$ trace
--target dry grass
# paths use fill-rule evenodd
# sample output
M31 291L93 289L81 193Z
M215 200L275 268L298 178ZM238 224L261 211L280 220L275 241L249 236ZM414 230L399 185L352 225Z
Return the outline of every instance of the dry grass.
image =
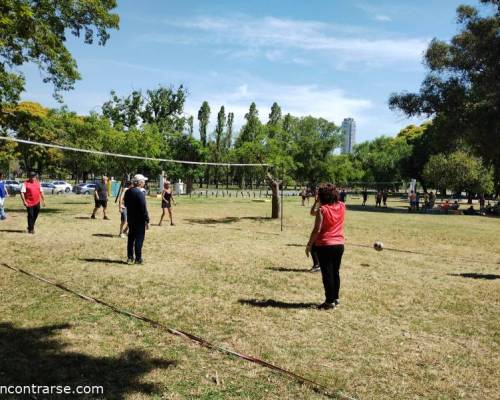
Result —
M341 307L333 312L321 312L306 306L324 300L320 275L304 272L310 266L303 249L313 220L295 198L286 201L285 232L279 233L279 221L269 220L270 204L241 199L181 199L174 209L177 226L151 226L144 247L145 265L138 267L109 262L89 262L84 259L124 260L126 240L104 235L118 233L119 216L113 207L110 221L84 219L92 209L89 197L49 197L47 210L39 217L36 236L6 231L25 229L25 216L17 199L8 200L9 219L0 224L1 260L60 281L73 288L238 351L255 355L359 399L500 399L500 289L500 279L486 279L500 276L500 219L448 215L419 215L400 212L368 212L355 205L348 212L346 227L348 244L342 266ZM322 398L320 394L258 366L213 352L166 334L8 270L0 270L0 383L59 383L104 385L106 398L142 399L147 398L257 399ZM369 244L381 239L387 247L420 251L431 255L376 251L351 244ZM159 220L159 201L148 201L153 224ZM49 328L58 324L69 324L61 329ZM458 274L478 274L476 279Z

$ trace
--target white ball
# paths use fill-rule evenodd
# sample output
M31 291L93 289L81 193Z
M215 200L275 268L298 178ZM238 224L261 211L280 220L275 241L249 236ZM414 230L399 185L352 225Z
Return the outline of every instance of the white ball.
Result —
M373 246L376 251L382 251L384 247L383 243L379 241L375 241L377 242L374 242Z

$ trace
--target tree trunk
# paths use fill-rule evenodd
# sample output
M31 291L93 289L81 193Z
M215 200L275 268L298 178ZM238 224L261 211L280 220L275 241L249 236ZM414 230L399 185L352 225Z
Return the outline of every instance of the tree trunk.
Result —
M275 179L268 173L267 172L267 177L268 183L272 191L272 213L271 217L272 219L276 219L280 217L280 207L279 186L279 181Z
M193 177L191 176L187 176L186 189L186 194L191 194L191 193L193 189Z

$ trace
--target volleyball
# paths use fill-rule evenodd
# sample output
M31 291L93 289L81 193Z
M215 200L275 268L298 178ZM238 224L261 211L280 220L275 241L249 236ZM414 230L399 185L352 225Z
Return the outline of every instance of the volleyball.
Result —
M375 241L373 245L374 249L378 251L382 251L384 247L383 243L379 241Z

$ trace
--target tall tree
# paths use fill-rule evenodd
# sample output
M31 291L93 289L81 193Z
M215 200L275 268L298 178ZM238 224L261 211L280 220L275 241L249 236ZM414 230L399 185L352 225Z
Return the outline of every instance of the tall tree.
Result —
M255 103L253 101L250 106L249 110L247 114L245 114L246 123L242 128L238 137L236 145L238 146L243 143L252 141L256 138L259 131L261 125L262 125L259 119L258 115L258 111Z
M232 145L233 128L234 118L234 113L230 112L229 112L227 116L227 125L225 141L225 148L230 149Z
M275 102L274 102L271 108L271 111L269 115L268 125L274 126L278 125L281 121L282 115L280 106Z
M187 119L187 126L188 130L187 132L188 136L193 137L194 129L194 119L192 115L190 115Z
M200 140L204 148L207 144L207 130L209 122L210 116L210 109L209 105L207 101L204 101L201 106L198 112L199 130L200 136Z
M489 165L494 167L497 187L500 191L500 75L499 71L500 49L500 2L496 0L480 0L484 4L496 9L491 13L481 13L474 7L461 5L457 10L457 19L461 29L458 34L453 37L449 43L436 39L432 41L425 55L425 62L429 71L421 86L419 93L405 93L392 95L389 100L390 109L399 109L409 116L420 115L434 116L433 126L450 141L456 143L464 140Z
M218 112L216 128L215 129L215 139L216 149L219 154L221 152L223 144L223 137L226 120L225 110L224 106L221 106L220 111Z
M83 34L85 44L92 44L96 38L99 45L105 45L110 36L108 29L118 28L119 22L119 16L109 12L116 7L116 0L91 1L83 0L64 1L44 0L2 0L0 6L0 113L4 108L5 104L16 104L24 87L24 76L19 72L19 67L26 63L35 63L42 73L44 82L53 83L55 96L60 98L60 91L72 89L76 80L81 79L76 63L65 44L68 32L77 37Z
M161 86L156 89L147 90L146 95L147 99L141 116L144 122L150 124L156 124L163 133L166 136L174 132L182 132L185 123L185 119L183 115L184 105L186 97L186 89L181 85L176 89L169 87L165 87Z
M119 128L125 127L126 129L136 128L141 121L141 114L143 113L144 101L141 91L134 91L129 95L125 97L119 97L113 89L111 92L111 99L104 103L102 107L102 114L111 121L114 127Z

